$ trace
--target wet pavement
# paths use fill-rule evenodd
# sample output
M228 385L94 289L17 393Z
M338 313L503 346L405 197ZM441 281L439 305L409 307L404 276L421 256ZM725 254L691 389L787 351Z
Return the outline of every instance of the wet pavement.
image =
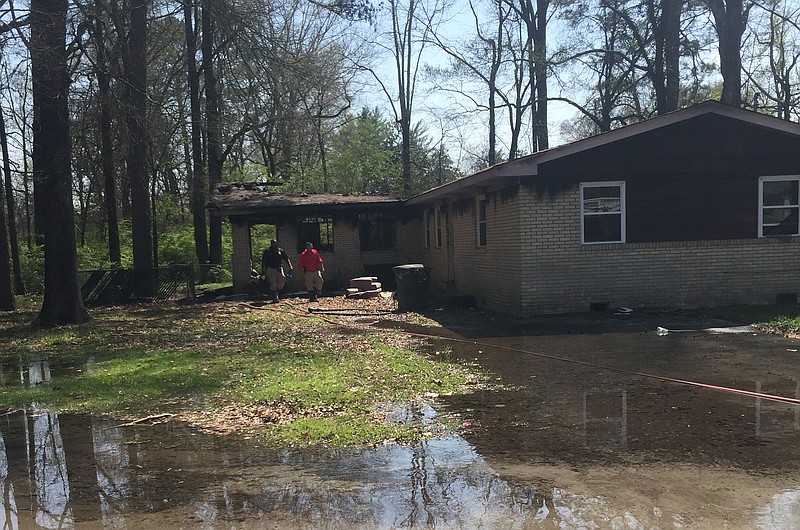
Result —
M800 529L800 404L800 341L728 326L724 322L671 320L660 316L590 316L534 319L522 326L485 330L475 326L436 331L454 340L431 341L431 355L476 362L500 379L506 389L443 397L412 416L424 424L438 414L457 417L462 430L410 446L388 446L365 449L268 450L250 440L207 435L179 423L119 427L120 422L86 416L55 415L39 407L0 416L0 528L466 528L745 528ZM31 384L57 377L57 371L43 361L22 367L2 367L0 383Z

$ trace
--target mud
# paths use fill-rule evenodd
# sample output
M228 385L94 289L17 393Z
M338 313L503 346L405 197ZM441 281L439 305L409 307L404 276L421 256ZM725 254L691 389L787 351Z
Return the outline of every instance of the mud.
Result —
M333 528L800 528L800 405L768 399L768 395L800 398L800 343L796 340L728 326L723 322L634 315L588 316L534 319L521 326L501 326L488 330L473 326L435 331L454 340L429 340L430 354L478 363L501 381L505 390L441 397L414 416L424 423L438 414L458 419L459 431L410 446L389 446L365 449L268 450L249 439L210 436L178 423L119 427L119 422L90 417L18 412L0 417L0 522L3 528ZM736 393L729 389L757 392L762 398ZM45 377L43 366L31 377Z

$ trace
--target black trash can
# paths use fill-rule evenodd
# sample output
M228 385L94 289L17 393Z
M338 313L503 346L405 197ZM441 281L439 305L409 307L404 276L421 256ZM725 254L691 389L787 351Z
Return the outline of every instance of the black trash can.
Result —
M408 265L393 266L397 287L395 296L398 302L398 312L426 310L428 299L429 269L421 264L408 264Z

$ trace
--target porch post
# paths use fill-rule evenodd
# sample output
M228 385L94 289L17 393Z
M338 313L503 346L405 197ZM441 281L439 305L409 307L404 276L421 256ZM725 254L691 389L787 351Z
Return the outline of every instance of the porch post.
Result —
M253 266L257 269L261 264L251 264L250 239L249 223L245 222L231 220L232 238L232 262L231 267L232 273L233 289L234 293L238 294L247 293L251 280L250 273Z

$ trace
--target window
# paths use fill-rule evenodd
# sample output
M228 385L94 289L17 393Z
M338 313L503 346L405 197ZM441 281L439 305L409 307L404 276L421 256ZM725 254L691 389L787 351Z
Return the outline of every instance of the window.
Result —
M394 248L394 219L392 215L376 213L374 214L359 214L359 228L361 251L389 250Z
M479 198L477 208L477 247L485 247L487 244L487 234L486 211L486 198Z
M430 248L431 244L431 222L432 210L426 210L424 214L424 248Z
M311 242L318 251L322 251L333 252L334 246L333 221L331 217L306 217L297 219L297 249L298 253L302 252L305 248L307 242Z
M582 183L580 187L581 199L581 212L582 224L581 228L582 242L586 244L597 243L619 243L625 241L625 182L598 182L596 183Z
M759 182L759 202L760 206L759 225L759 237L780 236L793 236L800 235L799 221L800 217L800 177L796 176L790 177L762 177Z
M436 248L442 248L442 215L440 210L436 208L435 215L435 224Z

